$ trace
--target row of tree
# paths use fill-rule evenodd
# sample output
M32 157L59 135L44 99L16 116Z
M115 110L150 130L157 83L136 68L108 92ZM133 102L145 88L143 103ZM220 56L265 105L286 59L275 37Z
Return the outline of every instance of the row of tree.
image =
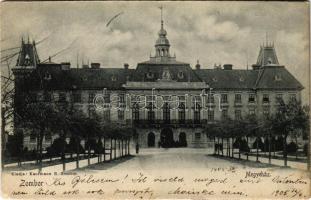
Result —
M64 103L60 104L56 103L38 102L40 101L31 102L26 99L27 103L23 103L23 107L19 107L19 124L23 124L22 128L27 128L24 130L29 130L33 133L35 133L37 145L36 150L36 160L39 165L39 169L42 169L42 162L43 156L61 156L64 171L65 169L65 153L76 154L76 163L78 169L79 167L80 154L87 152L88 162L90 165L91 151L98 156L98 161L102 161L102 157L104 154L104 161L107 154L110 155L110 159L116 158L116 152L119 148L122 156L129 154L129 146L130 140L134 134L134 130L129 127L124 127L104 121L100 116L95 114L91 117L87 117L85 114L78 110L68 103ZM48 150L46 155L43 154L43 138L52 133L59 136L47 150ZM22 145L19 145L19 151L23 153ZM86 142L83 148L81 142L83 140ZM67 145L66 138L71 138ZM111 143L106 146L108 139Z
M258 162L259 153L259 149L268 152L269 163L271 163L271 152L282 150L283 151L284 165L287 166L288 148L293 149L293 143L287 144L287 140L289 136L295 140L298 146L298 137L304 137L305 139L309 137L309 108L306 106L302 106L301 103L293 99L286 104L283 100L279 100L275 115L271 115L264 118L260 118L255 115L250 115L242 120L234 120L228 119L212 124L206 128L206 133L208 137L213 137L215 141L215 153L219 154L221 152L223 156L224 140L226 143L227 151L226 155L232 157L233 157L233 148L239 148L239 158L241 158L241 152L246 153L248 160L248 155L250 150L249 143L249 138L255 138L255 142L253 144L256 150L256 159ZM261 139L261 138L264 138L264 144ZM309 160L308 162L308 168L309 166Z

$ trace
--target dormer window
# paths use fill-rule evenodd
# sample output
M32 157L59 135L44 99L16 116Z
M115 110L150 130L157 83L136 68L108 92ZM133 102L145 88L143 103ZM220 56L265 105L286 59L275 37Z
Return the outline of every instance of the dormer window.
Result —
M178 77L179 79L183 79L184 77L184 73L181 71L178 72Z
M240 82L243 82L244 80L243 76L242 78L241 76L239 79Z
M46 72L48 73L45 73L43 79L48 81L52 79L50 78L52 78L50 73Z
M212 80L213 82L217 82L217 78L215 77L213 77Z
M278 73L277 76L276 74L274 78L275 80L276 81L281 81L282 79L280 75Z
M154 78L154 74L152 72L148 72L147 75L146 75L148 79L150 79Z
M115 75L114 74L111 78L112 81L116 81L117 79Z

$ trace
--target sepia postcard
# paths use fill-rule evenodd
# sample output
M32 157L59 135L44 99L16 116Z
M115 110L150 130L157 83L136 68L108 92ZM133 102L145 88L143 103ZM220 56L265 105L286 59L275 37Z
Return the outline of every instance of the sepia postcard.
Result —
M57 1L8 2L0 3L1 97L1 197L6 199L229 199L311 199L310 170L310 34L309 2L225 1Z

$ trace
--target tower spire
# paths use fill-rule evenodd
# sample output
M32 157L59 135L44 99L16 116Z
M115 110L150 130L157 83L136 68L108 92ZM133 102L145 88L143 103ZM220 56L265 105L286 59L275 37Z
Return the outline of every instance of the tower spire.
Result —
M161 29L163 29L163 8L162 4L159 8L161 11Z

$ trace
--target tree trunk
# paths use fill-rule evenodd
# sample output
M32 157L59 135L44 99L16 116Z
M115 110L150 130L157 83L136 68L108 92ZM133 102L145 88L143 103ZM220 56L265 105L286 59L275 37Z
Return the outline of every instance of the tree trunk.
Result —
M106 147L105 142L106 144L106 139L104 137L104 142L103 147L104 151L103 149L104 153L104 161L106 161Z
M128 155L130 155L130 139L128 139Z
M121 139L121 155L123 158L123 139Z
M232 153L231 151L232 155L232 158L234 158L234 153L233 140L233 136L231 139L231 145Z
M6 136L5 131L6 121L4 115L5 117L5 112L3 107L1 110L2 115L0 116L2 116L1 121L2 119L1 132L1 142L2 140L1 144L2 142L1 146L2 144L1 153L1 165L3 170L4 166L4 155L5 157L4 153L6 148Z
M76 157L76 168L79 169L79 140L77 140L76 151L77 156Z
M121 155L120 142L120 138L118 141L118 149L119 153L117 154L119 154L119 158L122 157Z
M283 152L284 162L284 166L287 167L287 142L286 144L287 135L284 135L283 144Z
M307 170L310 171L311 167L311 166L310 159L311 161L310 157L311 155L310 150L311 138L309 134L308 136L307 151L306 153L307 157Z
M276 140L274 140L273 149L273 155L275 158L276 154L275 156L276 152Z
M218 140L217 145L217 154L220 155L220 139L221 138L217 137L217 142Z
M256 146L256 162L259 162L259 137L257 137Z
M295 136L295 141L297 146L296 153L296 161L298 158L298 138L299 137Z
M113 147L112 149L113 142L112 141L112 137L110 140L110 160L113 160L112 155Z
M227 139L227 157L230 157L231 152L230 151L230 145L229 136Z
M269 144L268 148L269 154L269 164L271 164L271 140L272 142L271 137L271 133L269 133L269 134L268 138L269 136L268 140Z
M91 154L90 150L91 148L90 144L90 140L88 137L88 165L90 165L90 155L91 157L90 152Z
M40 144L39 149L40 147L39 152L40 157L39 155L40 162L38 163L40 163L39 168L39 172L43 171L42 170L42 161L43 153L43 149L42 145L43 147L42 142L43 144L44 129L42 128L40 132L40 137L39 146Z
M221 142L221 147L219 144L219 148L221 148L222 156L224 156L224 154L223 147L224 149L223 136L221 139L222 144Z
M63 145L64 145L62 149L62 156L61 154L62 166L64 172L66 170L65 161L65 151L66 145L65 134L62 135Z
M214 143L214 155L216 155L216 140L215 136L213 137Z
M240 151L241 147L241 140L240 138L239 143L238 156L239 159L241 159L241 149Z
M114 159L116 159L116 152L117 150L116 139L114 139Z
M249 138L247 135L246 138L247 142L246 140L247 144L247 148L248 146L247 150L246 155L246 159L248 162L249 158L249 151L247 151L251 149L249 149L249 143L248 145L249 139Z

